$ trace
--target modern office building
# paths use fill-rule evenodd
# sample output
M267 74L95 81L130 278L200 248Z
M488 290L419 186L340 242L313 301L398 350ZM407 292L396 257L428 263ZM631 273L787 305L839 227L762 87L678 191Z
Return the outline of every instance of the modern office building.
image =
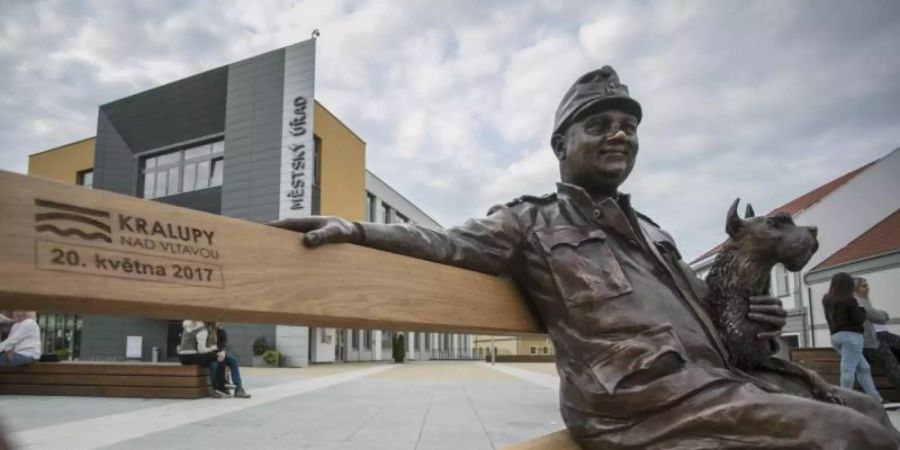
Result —
M97 136L29 156L29 174L261 223L280 219L317 214L388 223L409 222L437 228L439 224L365 168L366 143L314 98L316 40L312 39L195 75L101 105L98 112ZM283 354L283 365L298 366L321 362L390 359L392 332L377 330L351 330L246 324L227 324L230 348L249 364L253 340L263 336ZM46 343L50 350L66 346L80 359L124 359L127 336L141 336L141 359L149 360L157 346L160 359L174 359L181 321L97 316L77 317L46 314L44 326L49 335L61 337ZM408 359L455 358L472 355L473 336L441 333L407 333Z

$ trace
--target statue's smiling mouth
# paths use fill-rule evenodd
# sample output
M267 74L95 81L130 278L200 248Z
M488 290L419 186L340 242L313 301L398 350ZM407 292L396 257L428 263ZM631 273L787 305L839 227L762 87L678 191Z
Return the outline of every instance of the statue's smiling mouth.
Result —
M622 147L609 148L605 147L598 150L598 155L605 155L616 154L624 156L628 155L628 151L626 148Z

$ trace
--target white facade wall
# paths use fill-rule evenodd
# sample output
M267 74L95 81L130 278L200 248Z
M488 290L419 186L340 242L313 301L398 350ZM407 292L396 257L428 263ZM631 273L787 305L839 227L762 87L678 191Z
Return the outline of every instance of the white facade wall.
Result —
M402 214L416 224L431 228L442 228L440 224L430 217L404 197L367 169L366 174L365 184L367 192L375 196L377 201L376 208L377 215L374 222L386 223L383 213L382 203L386 203L394 210Z
M308 359L309 345L309 327L304 327L276 325L276 350L282 354L281 365L285 367L306 367L309 363Z
M337 339L335 328L321 328L318 327L309 329L313 331L310 336L311 341L310 345L314 346L313 351L313 360L310 362L323 363L331 363L335 362L335 347Z
M812 258L806 268L812 268L862 234L876 224L900 208L900 149L897 149L860 173L844 185L796 216L794 221L799 225L813 225L818 227L819 250Z

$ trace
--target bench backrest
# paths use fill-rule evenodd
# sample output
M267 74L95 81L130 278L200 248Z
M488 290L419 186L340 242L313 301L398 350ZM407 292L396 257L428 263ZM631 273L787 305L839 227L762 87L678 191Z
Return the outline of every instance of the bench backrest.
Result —
M99 190L93 190L7 172L0 172L0 295L0 302L9 307L61 312L138 316L164 319L199 318L243 322L335 327L515 334L543 333L542 327L512 282L495 277L352 245L336 245L310 250L299 244L297 234L258 224Z

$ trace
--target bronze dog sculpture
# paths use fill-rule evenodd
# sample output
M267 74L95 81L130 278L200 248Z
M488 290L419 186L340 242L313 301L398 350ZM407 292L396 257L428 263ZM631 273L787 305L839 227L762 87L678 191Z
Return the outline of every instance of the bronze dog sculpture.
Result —
M832 388L814 372L772 356L777 349L776 341L761 341L756 338L757 334L771 330L764 324L748 320L750 296L767 295L770 289L770 273L775 264L781 263L788 271L795 272L801 269L818 249L817 228L796 225L789 214L779 213L769 216L755 217L752 207L748 203L744 220L737 215L738 198L727 211L726 230L729 237L718 254L706 280L709 290L708 300L713 309L715 320L728 349L731 363L745 371L770 371L792 376L808 386L815 398L831 402L837 402L835 397L831 395Z

